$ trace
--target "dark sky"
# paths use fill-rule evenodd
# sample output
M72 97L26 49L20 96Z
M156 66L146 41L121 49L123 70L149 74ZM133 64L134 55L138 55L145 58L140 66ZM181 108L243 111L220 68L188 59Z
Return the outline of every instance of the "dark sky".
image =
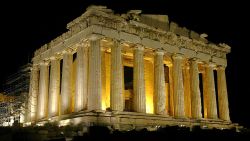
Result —
M120 1L110 0L78 1L72 0L65 2L58 0L52 0L48 1L42 0L36 0L32 2L28 2L24 0L9 0L0 2L0 32L1 36L0 41L0 84L2 85L8 76L17 71L20 66L29 62L35 49L46 43L66 31L66 24L82 14L88 5L93 4L100 4L105 5L119 13L124 13L130 9L141 9L144 13L165 14L169 15L170 20L177 22L181 26L185 26L200 33L207 33L209 40L216 43L223 42L229 44L232 48L232 53L228 54L228 66L226 71L227 75L228 88L231 117L232 121L239 123L246 126L250 127L250 98L250 82L249 84L250 76L248 65L249 57L248 53L249 43L249 28L250 24L247 21L250 17L248 13L250 10L246 2L238 0L234 2L225 1L220 3L211 1L209 2L198 2L195 4L190 2L171 2L152 0L153 1L146 0L140 3L135 0Z

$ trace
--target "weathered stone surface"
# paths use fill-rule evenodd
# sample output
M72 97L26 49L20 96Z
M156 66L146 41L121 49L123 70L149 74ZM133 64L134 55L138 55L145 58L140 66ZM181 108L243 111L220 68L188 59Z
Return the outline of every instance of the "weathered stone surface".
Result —
M87 109L87 104L88 94L87 90L88 90L88 54L88 49L86 41L85 44L80 44L77 49L77 66L76 88L75 106L75 112L81 111L82 110Z
M102 95L101 90L102 86L101 73L101 54L100 39L90 40L89 55L89 60L88 79L88 104L87 106L88 110L101 110L102 108L102 100L101 102Z
M167 15L159 15L141 14L141 10L132 10L125 14L120 15L105 7L92 6L82 15L67 25L68 31L35 51L35 55L32 60L34 68L32 70L29 99L30 121L34 122L36 117L38 123L43 124L47 122L46 119L49 112L50 120L56 121L59 120L62 126L73 123L76 125L83 124L87 126L98 125L102 125L119 130L148 128L154 130L155 126L175 125L192 127L196 125L220 128L229 128L235 126L230 121L227 96L226 79L224 68L220 68L227 65L226 54L230 52L230 47L223 43L217 45L212 43L208 43L206 34L199 34L184 27L179 27L175 22L169 22ZM124 76L123 66L132 67L133 73L133 78L130 88L125 90L125 81L129 76ZM218 86L218 96L219 118L218 120L213 71L217 67L218 78L217 82ZM201 98L200 94L199 81L203 81L203 107L201 107ZM34 67L44 63L45 61L47 65L41 65L40 69ZM62 68L62 80L60 83L60 68ZM201 109L204 108L204 118L202 118ZM127 105L128 112L122 112ZM59 62L61 58L64 64L61 66ZM199 73L202 73L202 80L199 79ZM49 75L49 64L51 69ZM77 56L73 57L74 52ZM58 94L61 89L61 95ZM197 58L197 60L190 59ZM210 62L214 63L212 66Z
M158 15L146 14L142 14L140 18L140 20L141 22L153 27L163 29L161 30L169 31L169 19L167 15Z
M164 52L162 51L157 51L155 52L154 65L154 113L157 114L167 114L166 111L166 99L165 82L164 69L163 58Z
M191 30L190 33L190 38L197 40L199 40L200 36L197 32Z
M49 81L49 71L48 64L49 63L45 62L41 64L40 65L40 69L39 84L39 88L38 101L37 106L38 104L37 111L37 119L40 119L47 118L47 117L48 111L47 113L48 105L47 107L48 101L48 89L49 85L48 87Z
M174 96L174 116L178 118L182 118L185 117L184 106L184 94L183 79L182 68L181 63L182 65L183 57L181 55L177 54L172 57L173 59L173 72Z
M133 100L133 110L136 112L146 113L146 103L145 90L144 73L144 58L143 60L144 48L141 46L139 45L135 47L134 52L134 62L133 79L134 79L133 84L134 95Z
M170 22L170 32L177 33L175 32L179 32L177 31L179 27L178 28L178 24L174 22Z
M71 52L69 51L65 51L63 57L62 75L61 88L61 112L60 112L63 116L63 114L67 114L71 113L71 102L72 84L72 80L73 62L73 56Z
M205 80L204 80L206 84L205 91L206 93L205 94L207 98L207 102L206 100L207 106L207 118L213 119L217 119L218 118L217 113L216 94L215 89L214 78L214 74L213 70L215 66L213 63L209 63L205 65Z
M217 76L218 92L218 96L219 112L219 118L227 121L230 121L229 110L228 99L227 88L225 72L225 67L223 66L219 66L217 70Z
M60 91L60 60L56 58L52 58L51 61L50 78L49 95L49 100L48 104L49 112L49 117L58 116L59 114L59 102L58 102Z
M199 81L199 76L198 63L196 58L195 58L190 61L191 62L190 69L190 76L192 81L191 82L191 110L192 114L191 112L193 118L197 118L198 119L202 118L201 108L202 104L201 106L201 100L199 84L200 84Z
M111 81L110 85L111 89L110 103L110 107L112 110L123 111L123 101L122 88L123 90L122 83L122 61L121 46L119 42L114 41L113 45L111 47Z

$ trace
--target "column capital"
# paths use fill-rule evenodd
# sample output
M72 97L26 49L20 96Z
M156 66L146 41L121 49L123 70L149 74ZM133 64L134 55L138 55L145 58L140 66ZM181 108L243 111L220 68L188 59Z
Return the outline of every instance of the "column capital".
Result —
M67 54L72 54L73 50L74 49L68 48L67 49L62 51L62 55Z
M184 55L179 53L177 53L171 56L173 57L171 58L176 59L183 59L184 57Z
M87 38L92 41L94 41L104 38L104 36L100 34L90 34Z
M223 65L219 65L218 64L217 69L221 70L225 70L226 68L227 67Z
M157 49L153 51L155 52L154 53L158 55L164 55L165 51L161 49Z
M140 44L135 44L134 49L135 49L143 51L144 50L144 46Z
M59 56L52 56L52 58L51 56L49 60L54 61L55 60L59 60Z
M125 42L124 40L123 40L111 39L110 42L111 40L114 46L116 44L120 46L126 43Z
M201 60L199 58L195 57L191 58L188 60L190 61L193 62L191 61L198 62Z
M203 65L206 67L210 67L215 68L216 66L217 65L213 62L207 62Z
M85 40L83 40L76 44L76 48L83 47L87 47L88 42L86 38Z
M41 66L45 66L49 65L49 61L43 61L38 64Z

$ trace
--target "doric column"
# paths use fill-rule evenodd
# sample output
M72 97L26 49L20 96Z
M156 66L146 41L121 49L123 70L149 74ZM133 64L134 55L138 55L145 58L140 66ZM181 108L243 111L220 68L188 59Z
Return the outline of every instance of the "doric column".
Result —
M183 58L182 55L178 54L177 54L172 57L173 59L173 73L174 91L174 116L178 118L180 118L185 117L184 106L184 93L183 82L182 65Z
M88 97L87 92L88 84L87 86L88 76L88 47L85 45L79 45L77 49L77 67L76 74L76 89L75 106L75 112L81 111L82 110L87 109L87 99Z
M206 76L204 81L207 81L205 82L206 86L206 92L207 102L206 100L207 106L207 118L212 119L216 119L218 118L217 113L216 95L215 88L214 79L214 75L213 70L215 66L214 64L210 63L205 65L205 74Z
M48 105L48 91L49 85L48 87L49 77L49 72L48 63L46 62L44 62L40 64L40 71L39 90L38 101L37 114L37 118L38 120L41 119L47 118L48 112L47 113Z
M29 105L28 110L30 117L28 117L28 120L32 122L36 120L37 106L37 101L39 90L39 69L37 65L33 65L32 69L31 70L30 82L29 95Z
M134 61L133 78L133 92L134 90L133 97L133 110L136 112L146 113L146 104L145 89L144 72L144 50L143 46L139 45L136 45L134 49Z
M122 58L121 49L121 45L118 41L114 41L112 46L111 47L111 81L110 86L111 90L110 103L111 101L110 105L112 110L123 111L123 100L122 89L123 91L122 82L122 70Z
M89 59L88 78L88 110L101 110L102 108L102 97L101 92L102 88L101 71L101 53L100 38L98 37L93 37L91 38L90 39L89 55Z
M61 115L67 114L71 113L71 101L72 85L72 81L73 63L73 56L71 52L69 51L63 51L63 60L62 73L61 90L61 110Z
M218 96L219 112L219 118L225 120L230 121L229 111L228 100L227 88L226 79L225 70L225 66L219 66L217 70L217 76L218 92Z
M58 116L59 112L58 107L59 109L59 102L58 104L59 99L60 87L60 60L54 57L52 57L51 60L50 78L49 97L49 102L48 106L49 112L49 117L51 117Z
M191 110L192 118L194 118L198 119L202 118L201 107L201 100L199 84L199 73L197 60L198 59L194 58L190 60L191 63L190 67L190 71L191 81L192 79L191 84Z
M191 83L190 78L190 63L187 61L186 61L183 67L183 77L184 93L184 106L185 116L189 118L191 118L191 88L190 90L191 86L190 88Z
M166 111L166 97L165 82L164 69L164 65L163 60L164 52L160 50L156 50L158 51L155 51L154 60L154 110L155 114L167 114Z

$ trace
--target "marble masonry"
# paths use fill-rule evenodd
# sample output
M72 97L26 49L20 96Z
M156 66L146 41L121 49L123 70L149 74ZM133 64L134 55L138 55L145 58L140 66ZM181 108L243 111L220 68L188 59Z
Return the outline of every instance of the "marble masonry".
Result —
M26 125L42 125L48 122L58 122L61 127L69 124L86 126L101 125L120 130L126 130L146 128L150 130L166 126L180 126L210 128L228 129L239 125L230 121L228 97L225 71L227 64L226 54L230 52L230 48L226 43L215 44L208 41L205 34L199 34L168 20L168 15L160 15L144 14L139 10L131 10L124 14L117 14L104 6L89 6L84 14L67 24L68 31L35 51L32 61L33 65L31 72L29 98L26 121Z

